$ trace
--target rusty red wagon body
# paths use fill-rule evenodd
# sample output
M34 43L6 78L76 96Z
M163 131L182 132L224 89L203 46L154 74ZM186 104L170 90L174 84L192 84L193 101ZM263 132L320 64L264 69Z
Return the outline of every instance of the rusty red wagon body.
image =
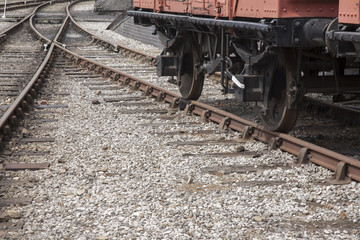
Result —
M338 0L254 0L250 1L246 0L201 0L183 1L163 0L159 1L135 0L132 6L144 9L151 9L155 12L175 12L185 14L202 15L218 17L223 17L231 19L236 17L255 18L282 18L305 17L337 17L339 3Z

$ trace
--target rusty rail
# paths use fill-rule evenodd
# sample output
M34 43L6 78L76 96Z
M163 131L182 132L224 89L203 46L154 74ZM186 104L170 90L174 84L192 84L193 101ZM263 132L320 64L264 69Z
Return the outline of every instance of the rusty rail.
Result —
M22 1L7 3L6 6L12 7L18 5L26 5L34 3L42 4L41 3L49 1L50 0L31 0L29 1ZM2 8L6 5L4 4L0 4L0 8Z
M341 111L342 113L351 115L356 117L357 115L357 119L353 119L355 120L360 119L360 110L345 106L340 102L339 104L331 103L326 102L315 98L306 96L304 99L306 103L312 103L327 107L327 108L332 109L336 111Z
M43 3L45 2L49 2L49 0L41 0L39 1L33 0L31 1L24 1L9 3L6 4L6 11L9 11L21 9L34 7L38 6ZM4 11L5 6L4 4L0 4L0 12Z
M20 94L6 111L0 118L0 151L4 150L3 144L3 140L5 135L11 135L10 130L12 126L16 126L18 123L18 119L23 117L23 111L27 109L37 95L37 91L40 87L45 76L49 70L50 64L53 59L54 44L51 44L45 57L42 63L37 70L33 76ZM32 13L27 16L21 21L15 25L4 31L0 35L4 37L0 39L2 39L19 28L27 21L30 19L32 20L34 15L40 8L52 3L48 2L37 7ZM33 32L38 33L31 22L30 22ZM42 41L47 41L41 34ZM55 1L60 2L66 0Z
M37 10L38 8L35 9L35 10L16 24L12 26L0 33L1 38L6 38L6 36L17 30L19 28L30 18L32 17Z
M0 32L0 41L1 41L7 37L7 35L11 34L12 33L18 29L27 21L34 16L39 9L47 5L51 4L51 2L52 1L47 1L47 2L40 5L33 10L30 14L25 17L20 21L14 25L10 27L2 32ZM67 0L54 0L53 2L57 3L60 2L64 2ZM34 30L36 29L34 28L33 28ZM31 23L32 25L32 22Z
M36 98L36 90L38 90L42 84L42 81L45 75L44 71L48 71L48 64L51 59L54 47L55 46L51 45L46 56L44 60L34 75L21 93L11 105L3 115L0 119L0 125L1 133L5 135L9 134L7 129L8 129L13 125L17 125L17 118L22 118L23 110L27 109L29 104L32 103L34 98Z
M178 95L140 79L121 72L96 62L84 58L62 47L59 43L55 43L56 47L63 51L64 56L74 63L93 71L103 74L104 77L108 77L123 84L142 91L147 95L169 103L173 106L179 106L187 112L200 116L206 121L211 121L219 124L221 128L225 128L242 132L244 137L252 137L263 142L270 144L272 148L279 148L294 155L298 156L300 163L312 162L327 168L333 171L343 171L345 175L355 180L360 181L360 161L318 146L286 134L269 131L261 125L251 122L235 115L197 101L185 101ZM67 9L69 18L77 29L99 42L105 43L109 45L114 45L99 37L98 37L83 29L74 20L70 13L69 7L83 0L79 0L69 5Z
M57 41L59 37L71 18L68 10L68 16L64 22L57 36L51 45L51 51L55 47L62 52L64 56L75 64L96 72L115 81L119 81L120 83L142 91L147 95L169 103L174 107L179 107L190 113L200 116L205 120L218 123L221 128L243 132L243 137L251 137L269 144L274 148L279 148L299 157L300 161L304 163L308 161L321 165L333 171L337 171L342 170L346 176L350 177L355 180L360 181L360 161L345 156L291 136L286 134L271 132L260 125L246 120L240 117L200 102L183 100L180 96L167 90L130 75L121 72L117 70L80 56L66 49ZM14 114L10 112L9 116L1 118L0 122L1 126L8 123L9 120ZM39 69L36 76L31 80L32 84L36 82L41 73L41 69L45 68L46 64L45 62ZM16 105L20 105L24 101L19 98ZM50 60L50 49L46 59ZM89 32L82 30L91 36ZM24 98L27 94L22 94ZM30 86L26 89L31 90Z
M131 49L119 44L114 43L110 41L95 35L82 28L75 20L72 16L70 10L71 7L76 4L82 1L87 1L85 0L77 0L79 1L75 1L67 6L67 13L75 29L79 32L86 35L88 37L95 43L116 52L131 53L134 57L138 57L139 59L143 59L151 63L151 64L155 64L156 57L155 59L155 57L142 52Z
M267 130L263 126L244 119L240 117L203 103L196 101L188 101L182 100L180 96L167 90L154 85L138 78L129 75L78 55L64 48L56 42L55 46L63 51L65 57L74 63L95 72L103 74L103 76L122 83L124 85L128 85L135 89L143 91L146 95L151 96L169 103L173 106L181 106L187 113L191 113L200 116L205 120L214 122L219 124L221 128L229 129L246 133L247 137L251 137L266 143L274 143L273 147L279 148L283 150L300 157L302 162L310 161L325 167L333 171L337 170L339 163L345 163L346 171L347 176L355 180L360 181L360 161L353 159L337 153L288 135Z
M36 15L34 11L34 13L30 18L30 25L35 37L39 39L41 41L49 46L51 44L52 40L47 38L41 33L38 31L34 25L34 19ZM63 31L63 26L65 24L62 24L62 25L59 29L57 34L54 38L56 40ZM51 2L46 2L48 3L43 4L36 9L36 11L37 11L46 6L51 4ZM56 3L67 2L67 0L56 0ZM64 22L67 22L68 19L68 15L64 20Z

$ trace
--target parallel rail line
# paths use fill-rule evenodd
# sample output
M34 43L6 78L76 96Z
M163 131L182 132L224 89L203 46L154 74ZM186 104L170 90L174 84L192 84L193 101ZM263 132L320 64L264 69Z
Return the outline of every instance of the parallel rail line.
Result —
M54 48L54 45L51 45L42 63L35 73L31 79L24 88L23 90L10 106L0 118L0 151L4 149L3 142L6 135L11 135L10 129L18 125L19 119L23 118L23 112L26 111L37 96L37 92L40 88L47 73L49 72L50 66L54 58L53 52ZM39 6L30 14L23 19L18 23L6 30L0 33L0 42L5 40L7 36L11 34L22 26L23 26L25 22L31 20L30 24L35 35L38 33L34 27L32 23L33 17L39 9L51 3L50 1ZM39 37L45 42L50 43L51 41L40 36ZM58 2L62 2L66 0L55 1Z
M6 5L6 11L18 10L21 9L34 7L39 6L39 5L44 3L45 2L49 2L49 0L33 0L29 1L23 1L8 3ZM3 12L5 9L5 4L0 4L0 12Z
M120 81L123 85L128 85L135 89L143 91L146 95L151 96L169 103L174 107L179 106L187 112L200 116L206 121L211 121L219 124L221 128L225 128L242 132L245 139L251 137L264 142L270 144L272 148L278 148L295 155L299 157L299 162L303 163L310 162L317 164L336 172L338 180L345 178L345 175L355 180L360 181L360 161L321 147L286 134L269 131L261 125L252 122L235 115L203 103L196 101L185 101L178 95L161 88L157 87L142 80L128 75L99 63L89 60L63 49L67 58L68 58L76 64L81 65L89 69L93 69L107 77ZM83 29L70 17L71 21L79 30L92 38L104 47L112 48L115 45L103 39L95 36L89 32ZM154 57L134 51L135 56L144 56L154 61ZM125 51L132 51L125 47L117 46ZM71 16L70 12L67 13Z

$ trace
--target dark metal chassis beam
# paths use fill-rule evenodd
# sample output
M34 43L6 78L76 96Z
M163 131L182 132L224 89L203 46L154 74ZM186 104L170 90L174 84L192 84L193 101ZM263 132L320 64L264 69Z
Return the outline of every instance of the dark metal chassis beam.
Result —
M237 29L246 30L250 30L264 32L271 32L272 28L270 25L259 23L247 22L243 21L217 20L208 18L192 17L188 16L171 14L157 13L150 12L136 11L131 10L126 12L130 16L146 18L152 19L163 20L169 20L174 22L183 23L190 23L198 25L203 25L220 27Z
M345 92L360 90L360 76L358 75L348 75L344 76L341 76L339 80L339 86L337 86L335 76L305 76L300 80L304 83L304 87L306 92L319 93L337 93L340 89L340 92L347 93Z

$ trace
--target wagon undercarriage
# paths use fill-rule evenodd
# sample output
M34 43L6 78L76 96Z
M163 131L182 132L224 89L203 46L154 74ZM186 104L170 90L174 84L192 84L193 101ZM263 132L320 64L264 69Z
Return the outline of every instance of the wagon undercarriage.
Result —
M337 20L320 18L316 19L307 18L287 19L243 19L223 20L162 13L153 13L134 11L129 11L129 15L135 16L135 23L146 25L154 24L158 34L165 47L163 53L157 57L158 76L176 76L181 94L186 99L196 99L200 97L203 85L204 76L220 72L223 94L234 93L239 100L245 102L257 102L262 104L261 117L265 126L271 130L285 132L290 131L295 123L304 93L324 93L339 96L346 94L358 94L360 90L358 49L360 36L359 32L352 32L352 37L348 36L353 29L349 26L339 26Z

